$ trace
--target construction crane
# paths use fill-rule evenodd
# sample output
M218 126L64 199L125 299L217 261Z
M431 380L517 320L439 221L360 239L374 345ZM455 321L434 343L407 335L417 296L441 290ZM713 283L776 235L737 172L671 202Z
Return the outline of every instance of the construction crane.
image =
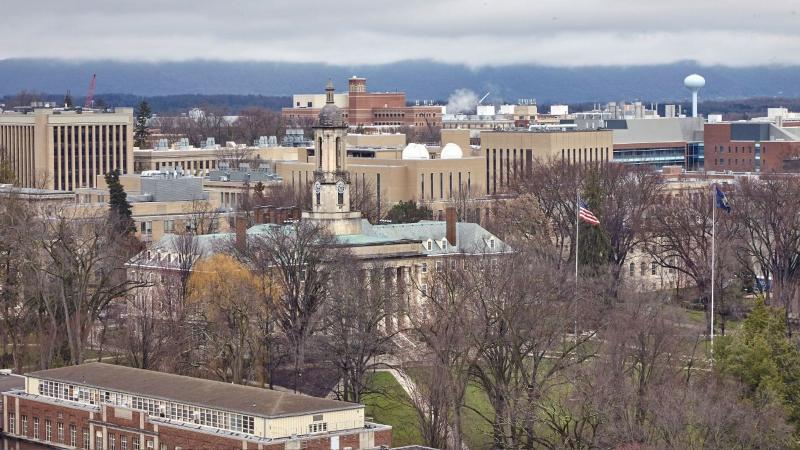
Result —
M85 100L84 109L88 109L93 107L94 101L93 99L95 91L96 83L96 74L93 74L89 86L86 98Z

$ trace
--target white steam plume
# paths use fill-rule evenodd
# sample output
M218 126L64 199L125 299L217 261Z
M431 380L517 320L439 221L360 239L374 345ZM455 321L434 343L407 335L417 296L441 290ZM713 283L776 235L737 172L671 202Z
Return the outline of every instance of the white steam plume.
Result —
M454 91L449 97L446 109L448 114L469 113L474 113L479 99L476 93L471 90L462 88Z

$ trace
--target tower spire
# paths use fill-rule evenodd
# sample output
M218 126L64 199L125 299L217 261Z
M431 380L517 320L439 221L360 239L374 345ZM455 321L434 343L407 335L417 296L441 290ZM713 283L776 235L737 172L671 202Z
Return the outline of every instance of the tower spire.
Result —
M332 82L329 78L328 81L326 85L326 104L333 104L334 102L334 87Z

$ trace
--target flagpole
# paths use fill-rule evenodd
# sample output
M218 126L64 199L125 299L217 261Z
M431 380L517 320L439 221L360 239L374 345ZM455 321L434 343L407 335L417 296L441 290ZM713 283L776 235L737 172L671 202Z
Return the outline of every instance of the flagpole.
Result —
M715 264L715 236L716 214L717 205L716 204L716 185L714 185L714 189L712 192L712 250L711 285L710 316L710 331L711 351L713 356L714 326L714 310Z
M577 345L578 340L578 327L577 323L578 319L578 295L579 291L578 284L579 250L579 231L580 201L579 190L576 188L576 201L575 205L576 211L576 229L575 252L575 286L574 309L574 337Z

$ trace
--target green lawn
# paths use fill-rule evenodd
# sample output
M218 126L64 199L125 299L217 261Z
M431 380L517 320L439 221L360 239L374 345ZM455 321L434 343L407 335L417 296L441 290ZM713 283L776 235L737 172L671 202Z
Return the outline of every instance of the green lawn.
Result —
M376 372L371 379L371 389L377 392L363 397L366 407L366 416L371 417L375 422L393 426L393 446L401 446L415 444L422 444L422 438L419 431L418 421L416 413L411 405L408 397L392 375L386 372Z
M397 382L388 372L378 372L371 377L371 388L377 392L365 396L366 414L376 422L393 426L393 445L398 446L423 443L418 426L418 421L416 413L410 405L410 400ZM475 449L491 447L491 425L477 413L469 408L464 408L462 418L464 438L468 446ZM492 408L486 396L476 385L470 384L466 396L466 404L488 417L492 416Z
M464 408L462 427L467 446L471 449L492 448L492 429L490 423L470 408ZM471 382L467 389L466 397L465 401L466 405L478 411L484 416L490 418L495 414L486 394L476 385Z

